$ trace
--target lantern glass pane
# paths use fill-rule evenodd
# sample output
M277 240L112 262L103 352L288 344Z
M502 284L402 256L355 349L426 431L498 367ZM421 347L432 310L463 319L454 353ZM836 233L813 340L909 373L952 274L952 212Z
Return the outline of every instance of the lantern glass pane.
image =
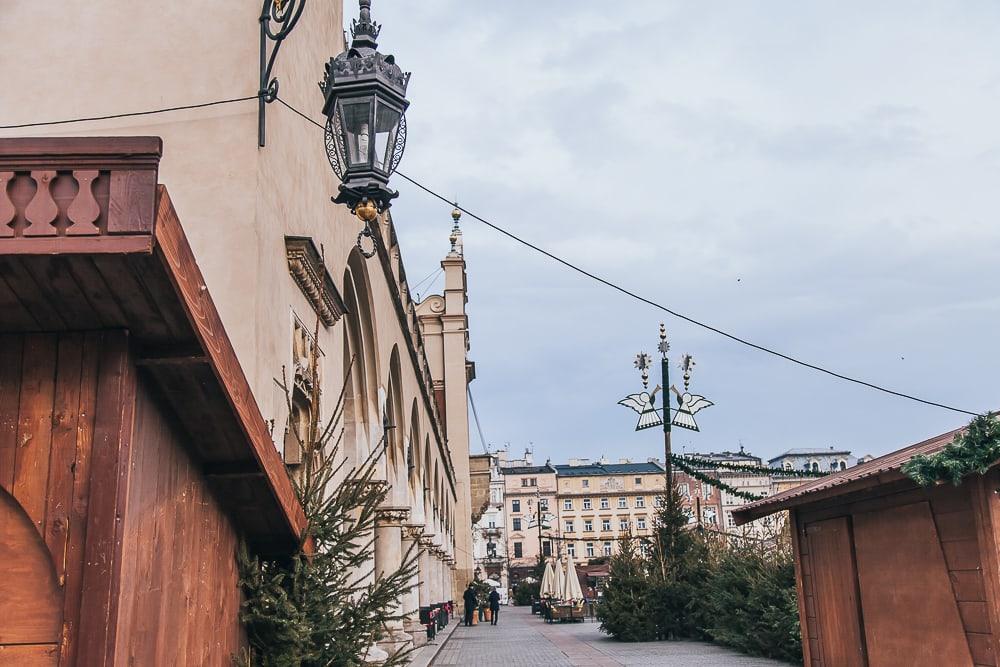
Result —
M370 135L369 131L371 102L367 100L351 101L341 103L342 125L348 166L354 167L368 165L370 160Z
M390 164L398 130L401 113L398 109L379 101L376 106L375 167L384 170L388 170Z

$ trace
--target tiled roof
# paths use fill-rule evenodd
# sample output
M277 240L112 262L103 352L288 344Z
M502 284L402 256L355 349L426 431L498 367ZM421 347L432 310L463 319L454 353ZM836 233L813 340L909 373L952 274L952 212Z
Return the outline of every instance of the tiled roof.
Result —
M592 464L575 466L565 465L554 465L559 476L592 476L652 473L664 473L664 468L655 462L640 462L642 463Z
M902 479L901 466L918 454L931 454L939 451L952 441L955 435L964 429L957 429L836 473L821 477L768 498L744 505L732 513L738 525L787 509L817 500L837 496L864 488Z

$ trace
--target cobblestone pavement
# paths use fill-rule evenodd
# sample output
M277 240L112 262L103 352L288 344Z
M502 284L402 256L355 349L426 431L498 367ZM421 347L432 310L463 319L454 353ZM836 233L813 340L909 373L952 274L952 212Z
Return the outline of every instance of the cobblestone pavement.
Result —
M711 644L696 642L670 642L624 643L613 641L598 630L598 623L591 621L572 624L546 624L526 607L503 607L496 627L487 623L469 628L457 627L432 664L433 667L463 666L544 667L601 667L682 665L686 667L788 667L785 663L767 659L748 657Z

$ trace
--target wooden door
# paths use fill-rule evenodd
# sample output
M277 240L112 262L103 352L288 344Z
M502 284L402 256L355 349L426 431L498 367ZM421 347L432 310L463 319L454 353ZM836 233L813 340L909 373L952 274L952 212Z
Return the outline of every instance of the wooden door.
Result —
M866 663L857 590L857 578L853 555L850 519L846 516L806 524L805 530L807 537L812 566L816 615L819 631L820 656L812 656L814 662L818 657L823 665L830 667L863 667Z
M972 666L972 659L933 517L927 501L854 515L854 532L868 656L872 667L903 665L910 667Z
M48 549L30 518L12 496L0 488L0 563L2 567L0 579L0 667L46 667L58 665L62 623L62 595Z

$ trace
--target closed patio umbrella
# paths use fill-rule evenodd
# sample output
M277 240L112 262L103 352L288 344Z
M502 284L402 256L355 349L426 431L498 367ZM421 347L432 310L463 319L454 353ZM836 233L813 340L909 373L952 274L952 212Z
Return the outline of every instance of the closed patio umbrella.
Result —
M557 595L555 591L555 576L551 562L547 561L541 582L539 594L540 597L553 597Z
M570 553L567 558L565 579L561 591L561 597L565 600L582 600L583 596L576 570L573 557Z
M555 570L553 597L561 599L564 585L564 572L561 561L557 559L554 566L554 572Z

